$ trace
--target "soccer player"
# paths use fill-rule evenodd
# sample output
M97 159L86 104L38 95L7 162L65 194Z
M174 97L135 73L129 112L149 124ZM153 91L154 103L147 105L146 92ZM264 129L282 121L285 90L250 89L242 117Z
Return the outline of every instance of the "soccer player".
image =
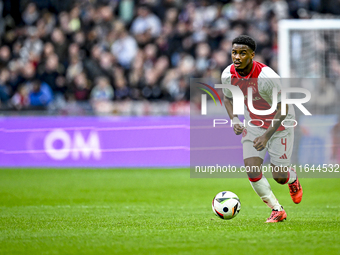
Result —
M223 88L225 107L232 122L234 131L236 135L242 134L243 153L244 163L246 167L249 180L254 190L260 197L272 210L271 214L266 222L279 222L285 220L287 216L286 212L276 198L271 189L270 185L265 177L262 173L262 166L263 160L267 151L269 152L273 178L280 184L288 184L291 197L293 202L297 204L301 202L303 192L295 170L289 167L291 155L293 150L295 113L292 105L287 106L286 115L281 115L281 90L280 77L269 67L253 60L256 48L256 43L250 36L242 35L232 40L232 50L231 54L233 63L224 70L221 77L222 83L239 87L242 91L244 95L245 115L245 122L242 123L238 118L238 116L233 114L233 102L231 90ZM251 112L248 106L248 87L252 87L253 105L256 110L267 110L271 108L272 104L273 96L277 97L277 104L276 109L272 114L266 115L258 115ZM276 88L277 94L273 94L273 88ZM284 127L282 124L284 120Z

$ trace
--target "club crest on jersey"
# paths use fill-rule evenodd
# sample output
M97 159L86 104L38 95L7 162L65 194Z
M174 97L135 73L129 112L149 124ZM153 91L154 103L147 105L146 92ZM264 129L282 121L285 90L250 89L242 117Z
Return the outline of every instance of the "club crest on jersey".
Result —
M247 134L247 129L244 129L242 133L242 137L245 137Z
M252 95L256 94L257 92L256 84L253 82L249 82L248 85L248 89L251 88L252 90ZM251 100L256 101L261 100L261 98L256 96ZM247 101L248 95L245 95L244 97L245 101Z

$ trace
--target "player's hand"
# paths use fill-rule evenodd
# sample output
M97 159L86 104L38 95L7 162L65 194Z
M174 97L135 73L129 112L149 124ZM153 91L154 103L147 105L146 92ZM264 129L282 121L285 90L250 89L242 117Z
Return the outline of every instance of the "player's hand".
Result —
M239 124L234 124L233 127L234 131L236 135L239 135L243 132L244 128L244 127Z
M257 151L261 151L265 148L268 141L268 140L265 136L262 136L255 138L253 142L253 148L254 146Z

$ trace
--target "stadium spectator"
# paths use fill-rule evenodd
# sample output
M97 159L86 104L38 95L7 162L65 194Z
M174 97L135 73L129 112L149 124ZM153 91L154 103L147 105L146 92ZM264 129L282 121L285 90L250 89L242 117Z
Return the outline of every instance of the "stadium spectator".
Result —
M36 78L36 68L34 64L30 62L26 63L19 62L18 64L17 62L18 68L19 72L20 70L18 85L21 83L29 84L31 82Z
M90 56L88 57L83 61L84 67L90 79L93 80L97 77L103 74L102 73L99 63L101 57L102 51L101 47L100 46L96 44L97 45L92 46Z
M159 18L149 10L151 9L146 5L141 5L143 6L138 7L137 13L137 17L135 19L132 24L131 29L132 34L136 36L137 41L142 44L145 43L149 42L152 38L155 38L160 35L161 31L161 22Z
M0 72L0 104L7 103L7 102L10 98L11 93L10 88L8 85L8 84L10 77L10 73L7 68L3 68Z
M84 72L80 72L76 74L71 84L71 86L69 90L74 96L75 100L80 101L87 101L90 97L91 90L91 86L90 82L87 78L86 74Z
M115 31L117 39L115 41L112 45L111 49L112 53L117 59L119 63L120 64L127 69L129 69L131 63L135 56L137 52L137 45L136 41L132 36L128 35L128 33L124 27L123 23L119 22L116 22L115 27Z
M29 99L31 107L32 106L38 106L36 107L46 106L52 101L53 97L52 91L48 84L44 82L42 82L38 79L34 79L36 80L33 80L31 86L32 86L31 91L29 94Z
M54 93L57 93L60 89L57 85L57 78L60 74L58 68L59 70L59 64L58 59L59 59L57 55L56 54L52 54L54 55L51 55L47 58L45 63L43 67L40 68L43 70L44 70L42 74L40 76L41 81L45 82L50 85L51 88ZM61 91L62 93L65 91Z
M114 93L114 92L110 84L109 79L103 76L97 78L96 83L91 93L91 100L97 100L108 101L113 99Z
M32 25L38 20L39 16L39 11L38 13L37 7L35 3L29 3L26 8L22 15L22 19L25 24L28 25Z
M130 90L127 85L127 80L124 75L124 70L121 68L116 68L114 72L114 80L115 90L114 92L116 101L117 100L122 100L127 99L130 95Z
M29 107L30 103L28 86L25 85L21 85L15 93L11 99L11 103L15 109L20 110L24 109Z
M66 77L68 81L68 82L72 82L76 76L82 72L83 70L83 66L82 62L79 57L80 56L74 55L76 56L71 56L70 62L66 71Z
M11 56L10 48L9 47L5 45L0 48L0 66L2 67L6 67L8 64L10 60Z
M67 56L68 43L65 36L63 32L60 28L55 28L52 33L51 38L52 43L53 43L55 53L57 54L62 63L66 60Z

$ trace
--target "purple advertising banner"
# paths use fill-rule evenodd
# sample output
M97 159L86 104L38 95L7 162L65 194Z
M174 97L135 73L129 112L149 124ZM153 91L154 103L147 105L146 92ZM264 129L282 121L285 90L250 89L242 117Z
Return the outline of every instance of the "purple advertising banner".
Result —
M1 135L0 167L171 167L190 166L190 122L189 117L4 117L0 119L1 123L0 135Z
M192 117L190 121L190 161L191 167L199 166L214 165L218 164L223 165L231 165L238 166L243 165L243 154L241 141L242 135L235 135L233 128L226 124L213 126L214 119L206 117L203 118L199 117ZM219 123L231 120L225 120L221 118Z

